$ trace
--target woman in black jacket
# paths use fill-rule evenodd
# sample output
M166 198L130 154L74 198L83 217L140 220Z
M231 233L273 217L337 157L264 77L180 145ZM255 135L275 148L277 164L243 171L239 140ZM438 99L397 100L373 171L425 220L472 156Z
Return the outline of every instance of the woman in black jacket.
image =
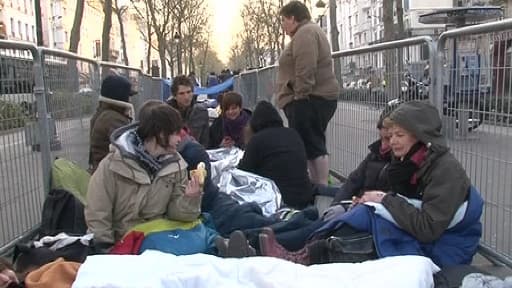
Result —
M261 101L257 105L249 122L249 126L252 136L248 142L243 159L240 162L238 168L274 180L282 195L285 205L297 209L302 209L313 203L314 198L312 186L307 173L307 160L304 145L298 133L294 130L283 126L283 122L278 112L269 102Z

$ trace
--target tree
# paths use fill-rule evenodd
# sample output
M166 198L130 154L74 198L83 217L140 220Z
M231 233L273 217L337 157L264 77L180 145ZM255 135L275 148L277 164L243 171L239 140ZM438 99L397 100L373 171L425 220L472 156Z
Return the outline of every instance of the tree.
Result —
M123 17L126 13L128 10L128 6L119 6L118 0L114 0L114 8L113 10L117 17L119 23L121 40L124 58L124 64L129 67L129 61L127 53L127 48L125 35L124 28Z
M74 17L73 25L71 30L69 51L76 53L78 51L78 47L80 40L80 30L84 11L85 1L86 0L76 0L75 14Z
M108 62L110 59L110 34L112 23L112 0L105 0L103 5L104 17L103 27L102 34L102 58L101 56L102 61L104 61Z
M171 31L172 10L175 9L175 0L130 0L132 3L137 13L138 17L140 23L145 23L144 27L149 27L152 29L146 28L152 31L146 35L145 39L150 40L152 34L156 35L157 44L156 48L159 54L161 69L161 78L167 78L166 45L172 30ZM149 40L148 45L153 48L153 42ZM139 5L140 1L144 3L144 8ZM144 29L140 29L140 33L146 33Z
M254 1L247 1L243 6L241 14L243 21L243 30L238 36L239 43L237 45L245 51L241 54L247 59L245 61L248 67L255 67L267 64L266 59L270 64L274 64L283 47L282 38L282 31L280 23L279 10L279 6L272 0L256 0Z

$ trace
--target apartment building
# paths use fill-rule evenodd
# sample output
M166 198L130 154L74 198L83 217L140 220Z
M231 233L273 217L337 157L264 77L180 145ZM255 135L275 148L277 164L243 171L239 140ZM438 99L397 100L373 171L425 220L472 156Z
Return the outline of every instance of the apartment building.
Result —
M34 13L35 13L33 0L0 0L0 39L4 39L36 43L36 38L35 20Z

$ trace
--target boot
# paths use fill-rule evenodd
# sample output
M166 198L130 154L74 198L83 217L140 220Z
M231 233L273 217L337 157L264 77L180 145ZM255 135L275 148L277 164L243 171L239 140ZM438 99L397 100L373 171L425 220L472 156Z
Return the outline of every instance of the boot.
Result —
M243 232L238 230L231 233L229 240L227 244L227 252L226 257L239 258L251 256L255 256L256 252L254 248L250 246Z
M229 240L220 236L216 236L215 240L214 242L218 252L218 256L223 257L227 257L228 251L228 246Z
M263 228L259 236L260 253L264 256L268 256L282 259L290 261L298 264L309 265L309 252L307 247L297 251L293 252L288 251L277 242L274 232L269 228Z

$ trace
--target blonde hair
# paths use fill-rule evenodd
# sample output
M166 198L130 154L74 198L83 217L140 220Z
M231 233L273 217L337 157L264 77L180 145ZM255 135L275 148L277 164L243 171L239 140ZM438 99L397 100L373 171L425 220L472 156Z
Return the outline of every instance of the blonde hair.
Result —
M387 117L383 119L382 127L387 129L391 128L396 125L398 125L389 117Z

